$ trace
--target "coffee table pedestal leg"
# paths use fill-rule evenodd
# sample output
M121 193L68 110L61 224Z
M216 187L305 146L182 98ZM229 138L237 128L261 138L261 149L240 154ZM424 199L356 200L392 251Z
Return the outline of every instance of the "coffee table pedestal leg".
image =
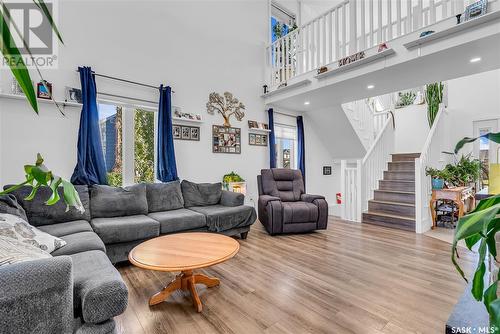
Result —
M220 285L220 280L214 277L210 277L203 274L193 274L193 270L186 270L180 274L170 283L161 291L152 296L149 301L149 305L152 306L160 303L167 299L174 291L178 290L189 291L193 300L193 304L198 312L202 312L202 306L201 301L196 290L196 284L203 284L208 287L212 287Z

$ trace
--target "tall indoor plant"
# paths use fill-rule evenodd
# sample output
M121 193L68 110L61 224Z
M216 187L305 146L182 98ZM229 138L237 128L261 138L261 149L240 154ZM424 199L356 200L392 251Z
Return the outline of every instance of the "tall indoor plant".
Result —
M500 272L489 273L486 263L487 254L491 255L496 262L497 253L495 235L500 229L500 193L487 199L481 200L475 209L470 213L459 219L456 230L452 246L452 261L460 275L467 281L464 273L457 261L457 256L458 252L457 245L460 240L464 240L467 247L471 250L476 245L478 245L478 263L472 279L472 285L471 293L476 300L483 302L490 318L490 323L496 333L500 333L500 300L497 295L498 284L500 277ZM457 154L462 147L467 143L471 143L482 137L500 144L500 133L490 133L479 137L473 138L466 137L459 141L455 148L454 153ZM489 286L485 287L485 281L490 282ZM489 274L491 279L485 280Z
M429 125L431 128L437 115L439 110L439 106L443 99L444 84L440 82L434 83L426 85L426 100L428 107L428 119Z

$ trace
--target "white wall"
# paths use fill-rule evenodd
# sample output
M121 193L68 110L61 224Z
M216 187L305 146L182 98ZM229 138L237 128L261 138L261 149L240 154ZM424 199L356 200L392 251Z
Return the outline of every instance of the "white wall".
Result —
M267 117L260 97L264 68L264 47L268 39L267 5L264 1L90 1L59 1L59 26L65 42L59 49L59 70L44 71L45 78L53 83L56 99L64 98L64 86L79 87L79 78L75 71L78 65L88 65L98 72L156 85L162 83L171 85L174 91L173 104L182 107L183 111L201 114L206 122L201 126L201 138L199 142L175 141L179 177L205 182L220 181L224 174L233 170L248 181L248 191L252 196L256 196L256 175L260 169L268 166L268 151L265 147L249 146L247 120L267 121ZM64 177L69 178L75 165L77 133L80 109L68 108L66 117L62 117L52 105L42 105L39 117L33 114L25 101L0 99L0 183L16 182L23 178L22 166L33 161L37 151L44 155L48 166ZM242 155L212 154L211 139L211 125L224 123L220 115L211 116L206 113L205 104L211 91L223 92L231 90L246 106L246 116L242 122L232 119L232 126L242 127ZM148 89L97 78L97 86L100 91L154 100L158 100L158 92ZM10 72L0 70L0 86L5 93L10 91Z
M427 118L427 105L412 105L400 109L396 109L394 113L395 119L395 153L416 153L421 152L426 140L428 134L430 130Z

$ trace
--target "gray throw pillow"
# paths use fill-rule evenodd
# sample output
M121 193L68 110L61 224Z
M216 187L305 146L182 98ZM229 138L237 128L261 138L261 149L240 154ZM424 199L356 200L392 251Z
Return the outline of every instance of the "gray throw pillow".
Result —
M48 258L53 257L48 253L43 251L37 247L23 242L19 240L9 237L1 236L0 234L0 266L28 261L39 259Z
M104 185L94 185L90 187L90 208L92 218L106 218L135 215L146 214L148 213L148 204L146 194L146 185L143 183L138 184L127 187L115 187Z
M148 207L148 212L156 212L173 210L183 208L184 206L184 201L181 190L180 181L172 181L174 182L162 183L152 183L146 184L147 197Z
M23 220L28 221L25 210L22 207L18 202L15 196L11 194L6 194L8 195L0 195L0 213L3 213L15 215L23 219Z
M219 203L222 195L222 183L195 183L185 180L183 180L181 184L183 198L185 207L204 206L215 205Z
M9 214L0 214L0 236L7 237L21 241L23 243L34 246L48 253L51 253L67 244L65 241L61 239L39 230L35 227L30 225L20 217Z
M79 212L76 208L71 207L66 212L67 206L63 199L63 188L60 186L58 190L61 200L55 204L49 206L45 204L52 194L51 188L45 187L40 187L34 199L32 200L24 200L31 193L32 187L30 186L24 186L12 192L11 194L15 195L19 204L23 207L26 212L27 220L31 225L36 226L48 225L78 220L83 220L90 221L89 198L88 187L85 185L76 185L75 188L78 193L85 210L83 213ZM11 186L9 185L4 187L4 189Z

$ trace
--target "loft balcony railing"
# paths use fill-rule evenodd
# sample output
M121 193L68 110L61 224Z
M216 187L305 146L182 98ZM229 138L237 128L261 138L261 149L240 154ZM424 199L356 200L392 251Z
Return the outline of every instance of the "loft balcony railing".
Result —
M412 32L463 12L465 8L465 0L460 0L347 0L272 43L266 50L270 75L270 87L276 87L294 77L319 68L354 53L365 50L398 37Z

